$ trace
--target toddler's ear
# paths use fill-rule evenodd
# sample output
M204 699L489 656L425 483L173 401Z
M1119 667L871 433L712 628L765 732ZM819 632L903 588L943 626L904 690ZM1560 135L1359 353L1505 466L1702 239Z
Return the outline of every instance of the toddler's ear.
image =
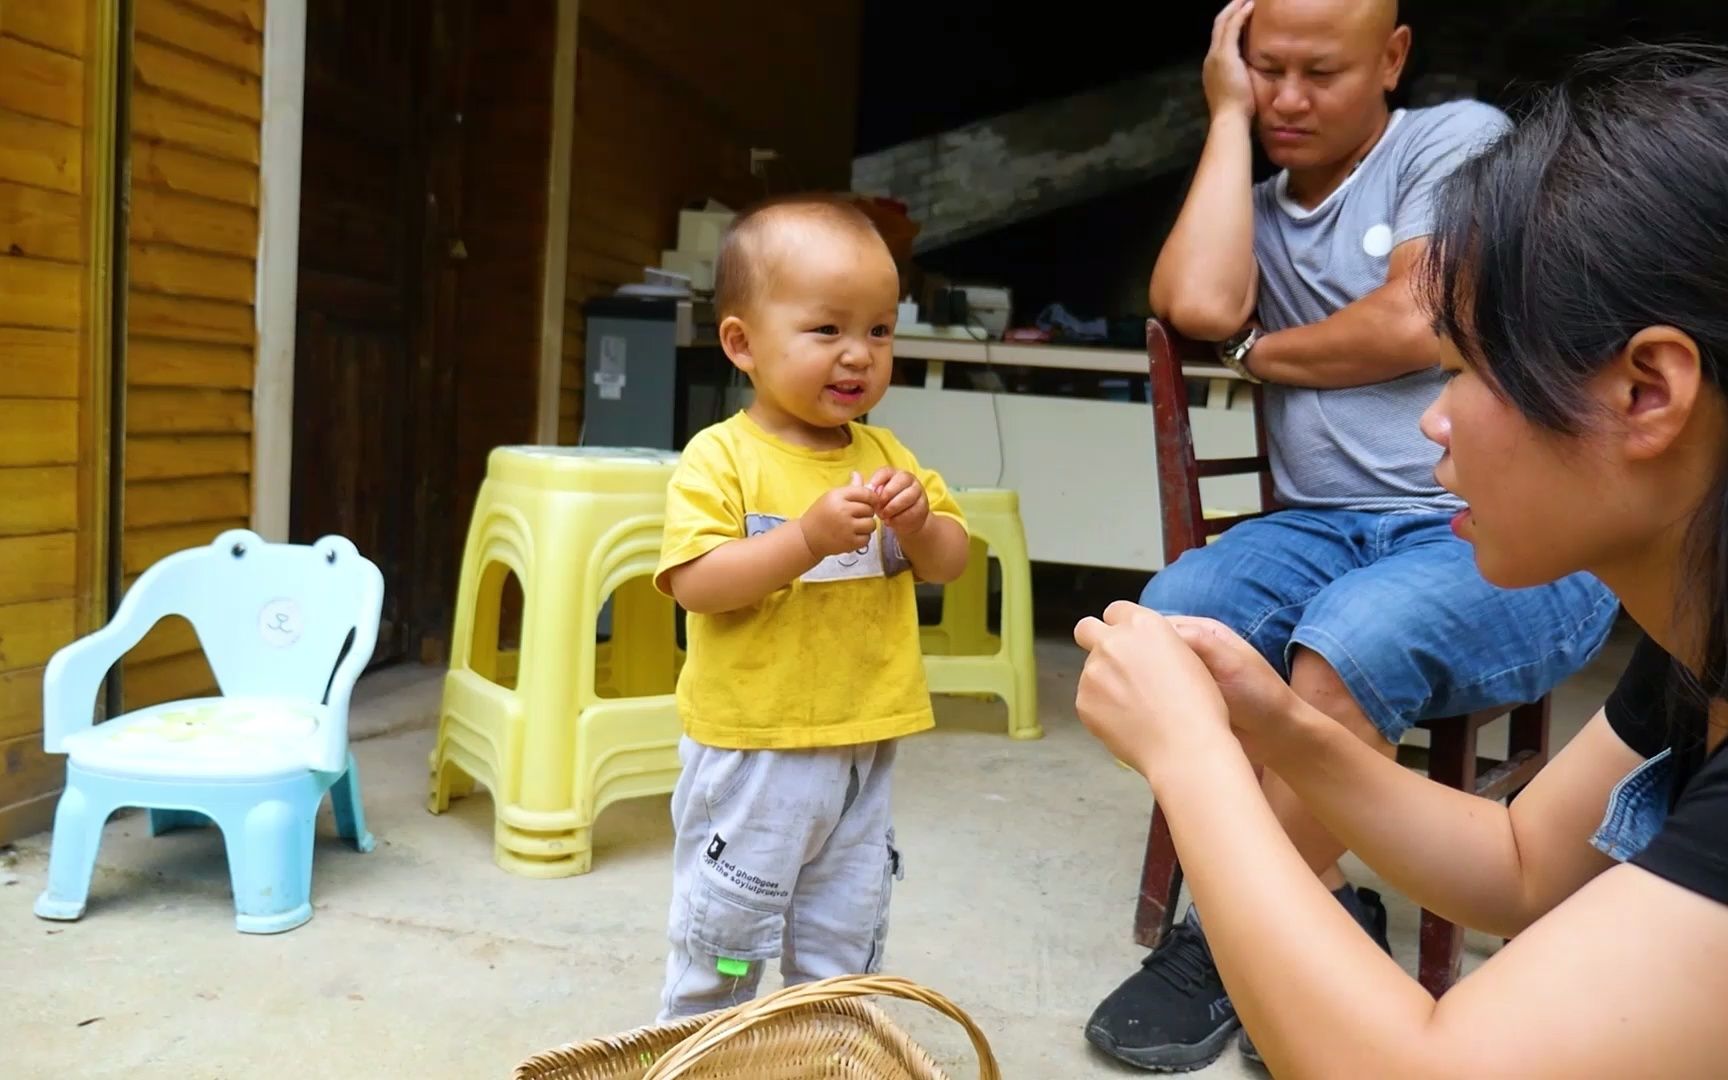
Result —
M722 320L716 332L722 349L735 367L747 374L752 373L755 365L748 327L739 316L733 315Z

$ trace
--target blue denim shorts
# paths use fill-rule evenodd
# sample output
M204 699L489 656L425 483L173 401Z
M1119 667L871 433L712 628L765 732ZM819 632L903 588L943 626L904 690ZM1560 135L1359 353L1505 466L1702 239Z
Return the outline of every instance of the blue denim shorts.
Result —
M1664 749L1618 782L1611 792L1602 822L1590 841L1594 847L1618 861L1624 862L1637 856L1662 829L1669 814L1674 774L1674 762L1671 749Z
M1579 573L1546 585L1509 591L1489 584L1478 572L1470 545L1451 533L1450 515L1292 509L1236 525L1207 547L1191 550L1151 579L1139 601L1160 613L1211 617L1237 630L1287 679L1296 646L1308 648L1328 662L1381 733L1394 743L1418 721L1537 699L1589 662L1600 649L1618 612L1617 598L1595 577Z

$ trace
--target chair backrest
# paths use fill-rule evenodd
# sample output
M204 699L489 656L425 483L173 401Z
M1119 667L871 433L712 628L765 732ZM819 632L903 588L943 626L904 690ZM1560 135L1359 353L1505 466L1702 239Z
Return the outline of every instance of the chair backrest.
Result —
M138 619L149 625L170 614L183 615L192 625L224 695L283 697L316 703L325 701L340 662L345 677L338 689L343 702L376 646L383 596L383 574L344 537L327 536L310 545L269 543L246 529L222 533L209 545L172 554L149 568L127 592L114 621Z
M1249 457L1199 460L1195 452L1184 367L1202 366L1224 371L1209 346L1183 337L1157 318L1150 318L1146 328L1151 400L1154 416L1156 461L1166 566L1186 551L1204 545L1207 539L1244 520L1256 517L1274 508L1273 484L1266 441L1262 388L1252 386L1256 455ZM1202 478L1254 474L1259 477L1262 512L1207 518L1198 484Z

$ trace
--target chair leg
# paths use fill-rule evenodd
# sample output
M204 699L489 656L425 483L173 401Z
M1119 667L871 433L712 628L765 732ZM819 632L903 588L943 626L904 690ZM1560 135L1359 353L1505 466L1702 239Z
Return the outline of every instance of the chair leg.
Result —
M1419 949L1419 981L1434 997L1439 998L1454 984L1460 974L1464 929L1425 909L1422 913ZM1456 718L1432 726L1429 765L1430 778L1458 790L1473 791L1475 787L1477 731L1466 718Z
M1551 709L1551 700L1547 695L1535 702L1521 705L1511 711L1509 721L1508 744L1508 757L1526 751L1534 752L1540 761L1547 761L1550 753Z
M359 852L371 852L375 845L374 837L367 829L354 756L350 752L345 772L336 780L330 791L333 813L339 837L352 842Z
M1438 1000L1455 982L1460 974L1464 932L1462 928L1425 909L1421 912L1419 954L1419 983Z
M432 814L441 814L447 811L451 801L471 794L475 785L473 778L444 756L442 744L432 752L429 777L427 807ZM444 737L441 730L440 743Z
M155 837L177 829L206 827L214 823L208 816L198 811L175 809L159 809L153 808L148 811L150 834Z
M293 798L278 794L243 810L237 819L222 822L234 896L237 929L242 932L263 934L284 932L304 924L313 915L309 899L313 834L319 798L315 788L312 798Z
M1037 672L1034 642L1031 575L1022 537L1015 535L1001 544L1002 601L1000 647L1012 667L1012 691L1008 699L1009 733L1012 738L1025 740L1041 738L1043 734L1038 708Z
M92 802L84 790L70 779L57 805L52 835L47 886L35 901L34 912L38 917L55 920L75 920L83 916L103 829L114 807Z
M1174 924L1183 876L1168 823L1160 808L1154 807L1150 823L1134 926L1134 936L1137 943L1146 948L1156 948Z
M981 655L989 651L988 614L989 575L988 544L978 537L972 537L967 563L960 577L944 586L942 593L942 609L939 624L946 638L945 651L951 655Z
M625 582L613 595L611 650L612 682L619 696L633 697L672 693L676 685L674 651L676 639L675 608L672 601L657 592L650 577L644 576Z

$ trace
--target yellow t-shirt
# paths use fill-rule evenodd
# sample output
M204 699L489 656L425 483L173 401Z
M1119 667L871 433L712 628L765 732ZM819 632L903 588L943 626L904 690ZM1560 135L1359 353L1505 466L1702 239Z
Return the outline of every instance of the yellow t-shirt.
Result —
M880 525L864 550L828 558L797 580L746 608L714 615L688 614L688 655L676 691L686 734L704 745L733 749L789 749L858 744L906 736L934 725L924 672L912 573L891 530ZM882 466L908 470L922 482L932 512L965 523L958 505L938 474L924 467L887 429L852 422L850 445L836 450L809 450L777 439L742 412L697 434L684 450L669 487L663 546L654 584L667 594L666 572L722 545L796 520L826 491L848 484L854 471L866 482Z

